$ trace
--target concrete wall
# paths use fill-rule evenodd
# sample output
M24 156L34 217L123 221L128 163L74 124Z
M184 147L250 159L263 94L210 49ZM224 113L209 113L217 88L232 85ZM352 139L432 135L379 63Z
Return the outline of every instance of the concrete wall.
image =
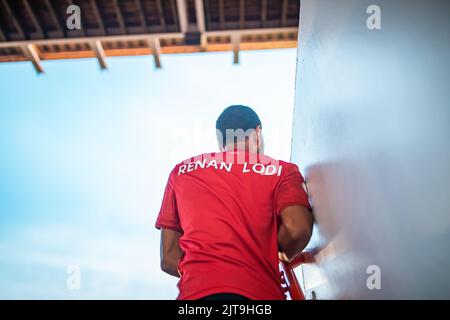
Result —
M301 7L292 155L292 160L299 165L306 178L317 221L317 228L310 247L321 247L317 265L304 267L303 272L308 298L314 291L318 298L450 298L450 43L450 1L418 0L403 1L395 0L302 0ZM368 5L378 5L381 10L381 29L369 30L366 24ZM368 289L367 279L376 272L379 266L381 289Z

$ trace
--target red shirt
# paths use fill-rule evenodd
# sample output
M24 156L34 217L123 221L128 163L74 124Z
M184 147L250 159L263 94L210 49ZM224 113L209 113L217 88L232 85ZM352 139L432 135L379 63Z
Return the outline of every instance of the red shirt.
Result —
M280 221L280 213L286 206L301 205L309 208L307 195L302 187L303 178L295 164L275 160L269 157L240 151L233 152L204 154L187 160L175 166L168 179L161 208L155 225L158 229L163 228L175 230L183 233L180 239L180 246L184 253L179 265L181 277L178 286L180 292L177 299L198 299L214 293L234 293L258 300L286 299L281 284L278 255L277 232Z

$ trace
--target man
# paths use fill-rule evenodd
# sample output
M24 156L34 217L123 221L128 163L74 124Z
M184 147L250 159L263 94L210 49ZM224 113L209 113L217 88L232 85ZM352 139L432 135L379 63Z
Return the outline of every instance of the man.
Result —
M180 292L177 299L248 299L263 300L286 299L280 283L279 257L290 260L303 250L311 237L313 220L306 192L302 189L303 178L295 164L276 160L264 155L261 122L257 114L250 107L234 105L225 109L216 121L216 129L221 152L200 155L186 160L175 166L168 179L161 208L155 226L161 230L161 269L167 273L180 278L178 286Z

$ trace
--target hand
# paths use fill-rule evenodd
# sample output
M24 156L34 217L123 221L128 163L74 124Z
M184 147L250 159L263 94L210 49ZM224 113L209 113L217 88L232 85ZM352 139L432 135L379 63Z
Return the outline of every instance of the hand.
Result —
M279 252L278 255L280 261L290 262L290 261L286 255L285 253L281 252Z

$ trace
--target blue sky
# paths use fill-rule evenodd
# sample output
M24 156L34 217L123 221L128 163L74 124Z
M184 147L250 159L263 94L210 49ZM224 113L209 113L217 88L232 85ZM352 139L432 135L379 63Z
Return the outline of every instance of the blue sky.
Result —
M266 51L241 52L240 65L233 65L231 53L215 53L162 55L163 69L155 71L151 57L120 57L107 59L109 69L101 72L95 59L43 62L46 74L37 76L29 62L0 64L0 298L51 299L129 299L173 299L177 296L176 279L163 273L159 267L159 231L153 228L168 174L175 163L193 155L217 150L214 125L217 116L229 104L245 104L253 107L262 119L267 155L289 161L294 96L296 49ZM80 290L68 290L66 283L68 278L67 266L77 265L82 273Z

